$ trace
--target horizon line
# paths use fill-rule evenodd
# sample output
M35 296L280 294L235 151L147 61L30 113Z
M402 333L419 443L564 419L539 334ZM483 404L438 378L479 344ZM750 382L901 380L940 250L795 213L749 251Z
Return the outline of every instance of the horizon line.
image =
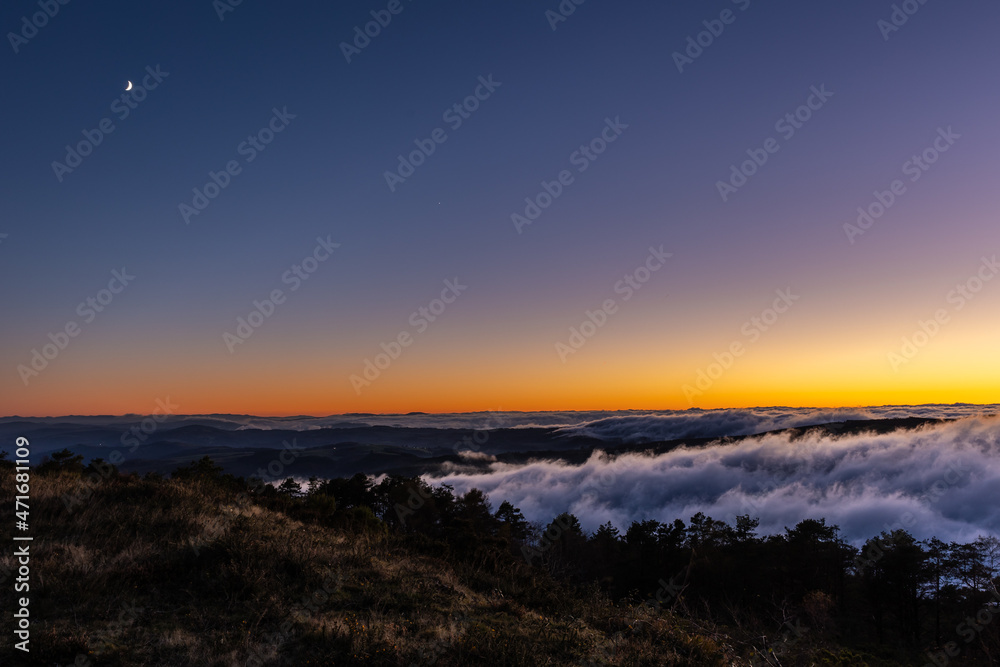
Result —
M958 401L949 403L918 403L860 404L835 406L805 405L771 405L737 406L710 408L690 407L681 409L673 408L605 408L516 410L490 409L467 411L443 412L412 411L408 412L363 412L331 413L324 415L292 414L285 415L223 412L203 413L167 413L165 417L252 417L270 419L325 419L335 417L386 417L468 415L498 413L521 414L561 413L614 412L710 412L732 410L790 409L803 410L844 410L870 408L913 408L933 406L978 406L983 407L1000 406L1000 403L979 403ZM160 413L130 413L116 414L103 413L99 414L27 415L8 415L0 416L0 420L19 419L100 418L105 417L115 418L137 416L147 416Z

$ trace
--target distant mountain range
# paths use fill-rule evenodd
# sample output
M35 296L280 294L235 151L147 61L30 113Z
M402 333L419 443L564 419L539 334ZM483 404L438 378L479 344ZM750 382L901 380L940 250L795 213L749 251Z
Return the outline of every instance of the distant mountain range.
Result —
M28 437L35 463L53 452L68 449L89 461L98 458L117 462L121 472L155 472L166 474L205 455L237 476L286 477L343 477L357 473L418 475L460 471L471 473L488 470L492 463L524 464L530 460L561 460L575 465L586 461L596 449L610 454L644 451L660 453L683 446L698 447L714 442L743 438L748 434L693 436L661 440L637 439L625 431L619 436L586 434L599 433L606 422L633 419L645 425L652 417L648 414L616 416L569 426L490 428L368 425L355 418L294 418L271 420L266 428L247 426L242 418L207 416L171 416L159 424L152 418L126 417L0 418L0 444L11 455L15 437ZM941 421L930 417L849 420L790 427L793 433L818 428L830 435L874 431L881 433ZM415 415L403 415L397 419L418 421Z

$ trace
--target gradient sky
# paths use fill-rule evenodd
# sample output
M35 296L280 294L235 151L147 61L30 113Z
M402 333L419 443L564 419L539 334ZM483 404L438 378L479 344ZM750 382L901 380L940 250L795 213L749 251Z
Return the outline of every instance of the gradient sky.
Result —
M340 46L389 2L242 3L220 18L211 0L192 2L68 3L15 52L8 35L0 61L5 86L0 275L4 307L0 364L0 415L148 413L166 396L185 413L323 414L349 412L665 408L771 405L846 405L1000 400L1000 280L987 282L971 301L948 296L999 252L997 185L1000 151L996 73L1000 6L994 0L928 1L886 40L877 22L891 19L892 2L715 1L694 3L586 2L553 30L545 13L559 2L401 2L402 11L348 64ZM274 289L285 289L286 301L231 354L222 336ZM393 193L383 174L440 126L449 138ZM243 171L188 225L177 208L232 159ZM535 222L518 233L510 217L567 168L575 180ZM771 136L781 148L725 203L716 185ZM875 224L850 243L843 227L897 178L907 189ZM107 117L116 128L60 183L51 165ZM122 120L111 109L126 84L157 65L170 75ZM555 347L609 298L619 307L594 336L563 362ZM728 8L736 19L680 73L672 55ZM582 174L571 164L570 154L599 135L608 117L629 126ZM293 293L281 276L313 251L318 236L342 245ZM137 278L89 323L76 310L123 267ZM350 380L403 331L414 340L371 384L357 391ZM614 286L661 246L673 255L627 303ZM949 126L960 138L914 183L902 168ZM455 131L441 117L491 75L501 86ZM296 116L249 164L236 147L269 123L275 107ZM81 332L25 384L19 370L72 320ZM455 278L469 287L423 332L409 321ZM787 140L774 123L806 102L814 85L834 94ZM744 328L788 287L799 299L754 341ZM912 359L894 365L890 357L940 309L948 318ZM746 352L695 394L683 391L736 341ZM16 1L0 9L3 32L19 32L38 2Z

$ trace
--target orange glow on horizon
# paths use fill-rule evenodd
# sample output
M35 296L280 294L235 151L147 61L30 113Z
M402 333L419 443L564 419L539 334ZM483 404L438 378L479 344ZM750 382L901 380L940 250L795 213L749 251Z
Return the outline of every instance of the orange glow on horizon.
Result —
M869 321L865 337L858 330L828 329L809 330L793 320L753 344L721 370L717 359L739 335L738 328L701 341L687 339L667 345L650 333L608 330L563 363L550 344L528 346L522 340L428 339L355 391L351 378L362 376L371 345L323 356L311 345L292 355L287 345L262 339L236 355L220 355L214 347L190 349L183 359L150 357L146 351L121 345L61 359L27 386L7 393L0 402L4 415L35 416L149 414L168 397L178 414L244 414L280 416L362 413L392 414L500 411L684 410L776 406L801 407L845 407L939 403L991 404L1000 400L1000 349L970 322L953 325L911 359L894 367L887 355L899 346L899 326L877 328Z

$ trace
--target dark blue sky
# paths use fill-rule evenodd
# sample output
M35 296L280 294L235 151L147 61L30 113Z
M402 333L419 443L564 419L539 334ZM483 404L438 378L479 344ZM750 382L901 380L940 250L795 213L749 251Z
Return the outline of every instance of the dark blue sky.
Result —
M735 372L716 387L719 404L762 403L813 390L846 359L889 400L935 384L939 372L996 320L987 304L955 326L925 373L905 378L884 362L886 355L996 243L997 2L931 0L885 41L876 23L892 14L891 2L806 3L753 1L684 3L587 1L553 31L544 13L560 3L409 2L349 65L338 47L388 2L278 4L247 0L220 20L212 2L90 3L73 0L14 53L8 42L0 63L6 93L0 273L6 315L0 391L15 413L139 411L161 393L188 394L190 411L336 412L351 409L445 409L686 406L681 389L782 288L793 283L811 296L756 355L782 377L763 388ZM668 267L567 365L552 348L660 243L674 255ZM949 125L963 138L873 229L852 245L841 226L900 174L900 165ZM348 380L456 275L470 291L375 384L359 394ZM234 354L222 336L327 234L342 247ZM39 375L26 382L18 371L122 265L138 278ZM726 203L716 184L775 132L774 121L806 102L812 87L825 85L835 95ZM570 164L570 153L599 135L608 117L629 127L522 235L509 218ZM449 137L410 178L390 193L383 174L440 126ZM187 225L177 207L234 158L243 171ZM736 19L680 74L671 55L727 8ZM60 183L51 165L107 117L116 129ZM123 121L110 110L128 80L141 83L147 65L170 73ZM490 75L502 85L455 131L441 115ZM249 164L236 147L268 124L276 107L296 118ZM14 33L39 4L17 1L0 10L0 27ZM808 381L799 375L803 357L817 361Z

